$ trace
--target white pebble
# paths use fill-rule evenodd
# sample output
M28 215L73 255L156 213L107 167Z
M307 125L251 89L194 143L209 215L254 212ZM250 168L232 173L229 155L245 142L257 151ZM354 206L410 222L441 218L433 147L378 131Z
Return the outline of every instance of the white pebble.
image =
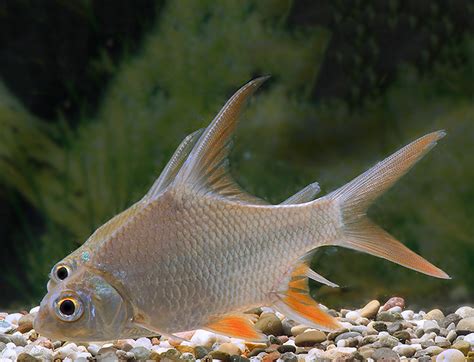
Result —
M10 323L5 320L0 320L0 334L4 334L9 332L14 328L11 323Z
M209 348L216 342L217 338L216 334L203 330L198 329L195 333L191 339L191 342L195 343L196 345L200 345Z
M40 308L40 306L35 306L37 307L32 307L34 308L30 309L29 313L31 314L38 313Z
M309 361L312 361L320 359L324 359L324 351L320 349L316 348L311 348L313 349L309 350L307 356Z
M24 314L18 313L13 313L6 316L4 320L10 323L10 324L17 325L19 320L23 315Z
M410 320L413 319L414 316L414 312L411 310L406 310L401 312L402 317L406 320Z
M158 346L154 345L156 346L152 346L151 350L157 352L159 354L163 353L173 348L174 347L164 347Z
M0 355L1 357L6 359L8 360L12 360L12 361L16 360L17 356L15 349L11 348L5 348Z
M99 345L95 344L89 344L87 348L87 349L91 354L95 356L98 352L101 347Z
M349 311L346 315L345 317L350 320L356 321L357 319L361 317L359 313L356 311Z
M393 307L389 309L388 308L388 312L395 313L400 313L402 312L402 308L399 306L395 306Z
M425 331L429 329L436 328L440 328L437 321L433 320L424 320L423 323L423 327L422 327Z
M135 342L135 344L138 348L138 346L146 347L144 348L150 349L152 347L152 343L151 343L150 339L149 339L145 337L140 337L142 338L138 338Z
M464 306L459 308L454 312L463 318L474 317L474 308L468 306Z
M436 358L437 362L445 361L450 362L464 362L465 358L464 354L460 351L455 349L447 349L439 354Z
M469 342L472 348L474 345L474 333L470 333L470 334L464 336L464 341Z

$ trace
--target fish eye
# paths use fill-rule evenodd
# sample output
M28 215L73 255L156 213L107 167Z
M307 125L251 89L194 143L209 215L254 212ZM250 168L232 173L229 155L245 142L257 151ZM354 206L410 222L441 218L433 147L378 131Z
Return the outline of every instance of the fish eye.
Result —
M68 322L76 321L78 319L82 316L83 312L82 302L78 299L72 296L63 297L58 299L55 303L55 311L57 316L62 320Z
M71 270L70 267L64 264L62 264L55 266L53 269L52 275L54 280L58 282L59 282L66 279L70 274Z
M56 276L57 274L58 279L63 280L69 275L68 269L64 266L60 266L56 271Z

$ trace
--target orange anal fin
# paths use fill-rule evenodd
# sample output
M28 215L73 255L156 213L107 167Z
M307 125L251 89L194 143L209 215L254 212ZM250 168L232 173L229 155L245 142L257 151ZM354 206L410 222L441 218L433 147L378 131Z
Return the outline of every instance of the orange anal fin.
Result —
M250 320L248 316L244 315L227 315L220 318L214 322L208 325L203 328L219 334L251 341L265 341L266 339L265 335L260 332L256 330L254 324Z
M301 323L306 324L325 330L335 330L341 328L337 320L322 310L317 303L309 294L309 290L308 279L311 274L311 270L304 261L294 267L291 273L286 290L275 292L279 300L275 303L275 307L288 317Z
M284 304L284 308L279 308L277 303L277 308L282 310L282 312L287 314L288 317L297 321L317 327L317 328L330 331L340 329L341 327L337 320L322 310L318 305L315 300L311 298L308 294L301 293L300 290L289 290L283 298L279 301Z

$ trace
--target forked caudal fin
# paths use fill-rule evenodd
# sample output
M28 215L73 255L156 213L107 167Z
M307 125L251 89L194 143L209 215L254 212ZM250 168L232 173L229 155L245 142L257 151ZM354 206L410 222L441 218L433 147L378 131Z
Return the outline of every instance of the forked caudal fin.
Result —
M450 279L446 273L410 250L366 217L366 211L373 201L388 189L418 161L435 146L437 141L446 135L443 130L425 135L404 147L339 189L326 196L336 201L341 211L341 222L344 233L344 237L335 244L374 255L380 257L434 277Z

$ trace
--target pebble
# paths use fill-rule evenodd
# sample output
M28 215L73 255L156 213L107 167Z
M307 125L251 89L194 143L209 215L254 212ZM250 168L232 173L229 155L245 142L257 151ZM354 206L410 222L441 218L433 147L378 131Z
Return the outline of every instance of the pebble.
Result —
M206 348L202 346L196 346L194 349L194 354L197 359L201 359L209 353L209 350Z
M346 339L353 337L357 337L361 336L361 334L356 332L346 332L337 336L334 341L337 343L338 341Z
M146 360L150 357L151 353L151 351L147 348L143 346L139 346L132 348L128 353L132 354L135 359L140 360Z
M399 344L399 340L396 338L392 336L388 335L382 335L378 340L378 341L374 343L374 346L378 347L382 347L393 348Z
M9 332L13 330L14 328L11 323L5 320L0 320L0 334L8 333Z
M212 346L216 341L216 336L214 333L203 330L197 330L191 339L191 342L197 345L200 345L210 349Z
M445 317L442 311L438 309L434 309L430 311L424 316L424 319L429 320L435 320L438 322L439 322L445 318Z
M404 310L406 311L402 311L401 314L403 318L403 319L408 320L412 320L414 316L414 312L411 310Z
M456 349L449 349L442 351L436 358L436 362L444 362L442 361L451 362L463 362L465 361L465 357L463 353Z
M26 314L28 315L22 315L18 322L18 326L17 331L21 333L25 333L28 332L33 329L33 325L34 315L30 314Z
M438 334L440 332L440 328L438 324L435 320L427 320L423 322L423 327L422 327L425 332L425 333L429 333L433 332L436 334Z
M394 312L383 311L379 313L378 313L376 317L377 322L378 321L393 322L403 319L403 318L400 313Z
M416 348L415 347L410 345L403 344L398 346L393 347L393 351L399 354L400 356L411 357L415 354L416 350Z
M284 362L297 362L298 360L298 358L296 354L292 352L284 352L280 357L280 359Z
M24 362L35 362L40 361L39 359L27 353L23 352L17 356L17 361Z
M372 356L372 358L376 361L398 361L399 357L397 353L391 349L389 348L378 348L380 349L376 349Z
M270 335L281 335L283 332L283 328L281 320L273 313L262 313L259 318L255 324L255 328L261 331L265 334Z
M450 331L449 331L446 337L447 340L452 343L456 338L457 337L457 333L453 330L452 330Z
M462 317L455 313L450 313L452 314L448 314L442 321L440 321L439 325L444 328L447 328L450 324L454 323L455 326L462 318Z
M474 308L469 306L465 306L458 308L455 312L455 314L459 315L462 318L474 317Z
M474 347L474 333L471 333L469 334L464 337L464 341L471 343L469 344Z
M402 309L404 308L405 304L405 302L403 298L399 297L392 297L386 302L382 308L383 311L386 311L393 307L398 306Z
M345 318L352 321L357 321L362 316L356 311L350 311L346 314Z
M18 326L19 319L24 315L20 313L13 313L6 316L4 320L10 323L10 324Z
M291 334L296 337L297 336L302 333L306 330L310 328L309 326L303 325L297 325L291 328Z
M335 311L331 310L332 315L339 319L342 328L327 335L323 332L295 322L269 308L261 308L252 312L256 320L256 326L266 334L266 343L245 342L240 339L226 337L202 330L182 333L190 342L162 337L117 340L113 343L101 343L79 344L50 340L38 335L31 327L38 309L33 308L31 313L0 313L0 362L9 360L32 361L61 359L66 362L75 361L86 362L92 359L104 361L129 360L153 360L194 362L198 359L204 362L211 362L213 358L226 362L302 362L318 360L353 360L384 361L417 359L421 361L454 361L461 356L474 356L473 307L460 307L456 312L446 315L439 309L416 313L412 310L404 310L404 300L395 296L381 307L377 300L372 300L360 309Z
M458 341L452 345L452 348L461 351L465 356L469 352L471 348L471 344L467 341L463 340L460 340Z
M278 352L281 352L279 353L284 354L288 352L295 353L296 351L296 347L292 345L288 344L286 345L282 345L277 348Z
M474 317L467 317L460 320L456 327L456 332L459 334L468 334L474 332Z
M327 338L325 333L318 330L312 330L310 331L306 331L296 336L295 341L296 346L313 346L317 343L324 342Z
M393 336L402 342L404 342L411 339L411 336L409 332L405 330L401 330L394 333Z
M222 343L218 348L218 350L226 353L230 355L230 356L235 355L240 355L242 352L238 346L232 343Z

